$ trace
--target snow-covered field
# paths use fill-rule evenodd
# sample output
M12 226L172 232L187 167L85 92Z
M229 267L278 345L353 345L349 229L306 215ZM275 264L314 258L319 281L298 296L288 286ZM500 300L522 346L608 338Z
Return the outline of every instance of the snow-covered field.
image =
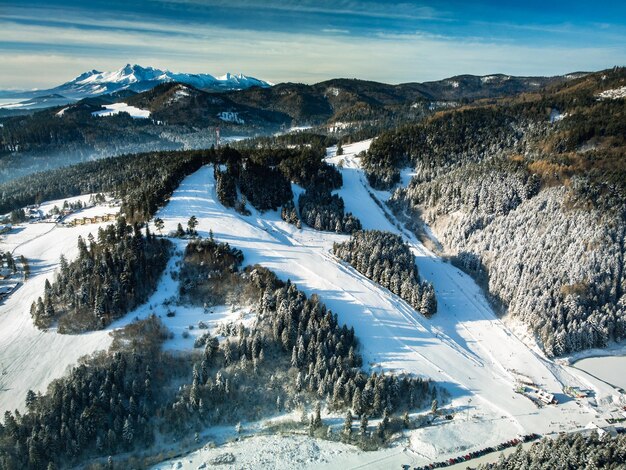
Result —
M574 364L575 368L580 369L603 381L626 390L626 356L607 356L605 357L592 357L580 360Z
M239 124L243 124L245 123L243 119L239 117L239 113L235 112L225 111L221 111L223 112L218 113L217 117L223 121L226 122L231 122Z
M112 104L102 106L106 109L102 110L93 112L92 115L98 117L102 117L114 115L123 112L128 113L131 117L136 118L150 118L150 111L141 109L133 106L128 105L125 103L114 103Z
M162 463L153 468L160 470L183 468L195 469L200 468L212 468L216 466L226 469L277 469L291 470L295 468L338 468L334 465L341 456L364 454L356 450L351 446L344 444L315 439L302 435L262 435L231 442L217 447L206 446L202 449L192 453L185 457Z
M11 232L0 239L0 249L12 252L14 256L25 255L31 268L31 277L18 288L5 302L0 304L0 412L16 409L23 409L26 392L30 389L43 392L51 381L64 375L69 367L75 364L80 357L98 350L107 348L111 340L108 330L75 335L60 335L53 329L42 331L34 327L30 314L30 305L42 294L46 277L51 280L62 253L70 260L78 255L77 240L79 235L86 237L90 233L97 235L98 228L107 224L96 224L73 227L66 227L44 222L18 225ZM87 209L93 215L118 212L120 208L104 205ZM48 210L56 205L62 207L64 199L41 204L42 209ZM79 199L87 202L89 195L67 200L74 202Z

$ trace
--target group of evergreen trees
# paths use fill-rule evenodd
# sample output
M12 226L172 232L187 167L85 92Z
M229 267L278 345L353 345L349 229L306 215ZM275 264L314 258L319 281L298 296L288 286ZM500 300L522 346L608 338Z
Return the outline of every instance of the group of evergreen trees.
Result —
M259 418L258 412L269 405L271 409L291 408L313 400L326 400L328 406L337 409L351 408L357 416L379 416L402 410L416 409L431 401L437 394L436 389L427 381L417 378L373 374L369 376L360 370L363 361L357 351L357 340L353 330L339 324L337 315L327 310L316 294L308 298L292 284L280 281L271 271L259 266L251 266L237 273L242 257L238 250L212 240L201 240L187 251L182 273L193 272L194 288L199 294L186 298L199 306L214 301L215 292L228 296L235 294L240 304L252 304L257 312L256 321L247 329L241 325L233 331L228 330L226 340L220 343L207 337L203 341L206 345L204 352L194 366L192 383L183 390L167 418L181 432L193 422L203 425L228 422L236 417ZM229 412L243 399L256 403L256 408ZM191 276L183 275L183 281Z
M5 269L11 272L12 274L16 274L18 270L16 262L11 252L8 251L3 253L0 249L0 271Z
M233 154L225 165L225 169L220 169L219 165L214 166L217 196L221 203L227 207L233 207L241 213L247 213L245 206L247 200L259 211L274 210L293 198L290 183L278 169L260 164L249 158L245 158L232 149L230 153L238 155L237 160ZM241 192L243 198L239 201L237 189Z
M342 183L341 173L332 166L325 163L319 154L309 149L245 149L240 151L229 149L223 153L220 164L214 164L217 197L222 204L247 214L246 201L250 202L254 207L262 211L281 207L281 217L286 221L300 227L302 221L317 230L331 231L339 233L351 233L361 228L361 222L350 213L344 214L344 202L340 196L331 194L332 190L341 187ZM298 199L299 217L294 204L290 181L303 186L306 190ZM244 197L239 199L237 188Z
M210 339L201 357L194 365L191 385L184 388L165 419L181 433L192 423L202 426L231 422L242 417L259 419L258 410L292 409L306 402L325 400L330 408L339 410L349 408L358 416L380 416L404 410L417 409L431 402L438 394L433 385L423 379L390 375L368 375L360 370L363 361L357 351L357 340L353 330L339 324L336 315L327 310L316 295L308 298L290 282L284 283L268 270L259 266L251 266L241 274L248 284L247 290L254 293L257 309L257 321L248 329L240 325L234 336L230 335L222 343ZM241 405L242 401L256 403L253 409Z
M256 162L251 159L241 166L239 174L239 186L242 193L251 204L260 211L275 210L283 204L293 198L290 182L279 169L264 165Z
M301 217L306 224L317 230L326 231L333 231L339 233L347 233L349 234L361 229L361 224L360 220L350 213L344 213L344 201L340 196L331 194L330 191L308 190L299 196L298 203Z
M333 244L333 252L336 256L352 265L355 269L407 301L414 309L427 317L434 315L438 309L434 290L431 284L425 281L420 282L417 268L415 264L414 256L407 245L400 236L387 232L372 230L370 231L359 231L353 234L349 241Z
M235 286L240 284L239 269L243 260L243 254L240 250L230 247L228 243L220 243L211 238L192 240L187 244L184 255L184 261L180 275L180 294L182 299L194 302L198 302L204 305L220 305L226 303L228 293L235 290Z
M146 236L142 234L138 225L131 226L126 224L124 217L119 217L117 224L99 229L97 242L92 236L87 242L79 237L78 244L79 254L77 259L69 264L62 255L60 267L53 284L46 280L44 295L31 305L31 312L35 325L41 328L49 327L58 319L58 332L63 333L75 333L83 331L102 328L147 300L148 296L155 290L159 278L166 265L171 245L169 241L153 236L146 228Z
M225 207L236 208L240 212L242 212L242 207L237 205L242 203L238 202L237 185L237 176L235 164L229 162L220 168L220 165L214 163L214 177L216 181L216 192L218 199Z
M626 468L626 433L612 438L608 433L600 438L596 432L586 437L579 433L571 434L564 433L555 438L545 438L526 449L520 445L514 453L502 457L495 463L479 465L479 470L548 470L595 469L618 470Z
M518 129L515 121L506 110L484 107L444 113L436 115L418 124L411 124L383 133L374 142L361 160L370 184L377 189L389 189L400 181L400 168L410 165L416 167L417 179L424 179L443 174L461 163L481 162L486 156L492 156L517 147L522 134Z
M341 186L341 175L336 169L323 161L322 155L307 148L285 149L247 148L240 150L229 148L222 150L214 168L218 199L227 207L233 207L245 214L245 203L249 202L260 211L275 210L293 199L290 183L294 182L308 188L323 188L333 189ZM238 189L245 199L239 200Z
M281 218L288 223L295 225L299 230L302 226L301 223L301 219L299 218L298 213L292 199L282 206L281 211Z
M5 411L3 422L0 426L0 468L8 470L31 469L53 469L78 463L90 457L112 455L151 445L154 441L154 419L162 388L171 378L171 374L162 373L169 359L159 354L160 344L167 334L157 318L152 317L115 333L114 345L108 353L101 353L84 360L65 377L52 382L45 394L29 391L26 397L26 413Z

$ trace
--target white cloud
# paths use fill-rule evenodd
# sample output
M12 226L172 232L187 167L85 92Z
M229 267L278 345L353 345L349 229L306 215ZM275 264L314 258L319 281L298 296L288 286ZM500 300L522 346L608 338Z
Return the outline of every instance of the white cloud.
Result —
M14 43L15 50L0 50L0 62L4 65L0 77L0 88L18 87L25 88L54 86L92 68L108 70L115 69L128 62L187 72L223 73L227 71L244 73L275 82L290 81L314 82L335 77L351 77L395 83L438 79L462 73L489 74L498 72L520 75L550 75L585 69L598 69L626 63L626 50L620 48L598 47L579 48L530 46L471 40L457 40L423 33L361 37L335 33L323 34L250 31L174 23L131 22L126 19L85 18L90 28L25 24L6 20L0 22L4 43ZM32 43L41 45L31 52Z
M351 32L350 31L346 29L329 28L325 28L321 30L323 33L332 34L348 34Z
M408 2L396 2L390 6L387 2L369 2L365 3L357 0L290 0L265 0L261 3L257 0L157 0L163 4L186 5L193 5L206 8L217 7L264 10L275 10L299 13L321 13L339 16L343 15L379 18L393 18L407 20L443 20L447 18L447 13L426 5L418 5Z

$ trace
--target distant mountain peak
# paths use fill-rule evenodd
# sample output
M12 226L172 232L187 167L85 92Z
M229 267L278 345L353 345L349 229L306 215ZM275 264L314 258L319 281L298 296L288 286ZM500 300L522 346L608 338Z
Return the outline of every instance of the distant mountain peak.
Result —
M146 91L161 83L178 82L192 86L196 88L215 91L224 91L241 90L256 86L261 87L271 87L272 83L242 74L227 73L218 77L208 74L198 74L178 73L147 66L128 63L118 70L106 72L99 71L94 69L83 73L72 80L50 90L41 90L37 92L38 95L49 94L60 94L74 99L78 99L127 90L138 92Z

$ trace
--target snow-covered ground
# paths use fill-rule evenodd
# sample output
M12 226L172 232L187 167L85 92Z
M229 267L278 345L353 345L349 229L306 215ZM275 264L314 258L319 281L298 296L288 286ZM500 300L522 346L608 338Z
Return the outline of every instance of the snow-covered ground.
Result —
M626 85L615 89L606 90L598 94L598 99L619 99L626 98Z
M410 432L403 445L373 453L328 454L348 468L364 465L411 463L420 464L496 444L521 434L535 432L542 434L578 429L597 419L617 401L619 393L607 384L569 366L546 359L538 349L530 347L496 317L477 285L464 273L427 250L412 234L397 229L392 216L374 202L356 154L369 147L369 141L344 146L344 155L337 157L330 151L329 162L341 162L344 185L338 192L344 198L346 209L360 218L365 229L375 228L402 234L414 253L420 274L434 285L438 301L438 313L428 321L395 296L331 255L332 242L348 239L345 235L315 231L306 227L301 230L282 221L276 211L242 216L217 202L212 168L207 165L185 179L158 215L165 223L164 233L174 230L179 222L184 226L191 215L198 217L198 232L206 237L211 229L217 239L243 250L246 264L262 263L284 280L289 278L308 294L317 293L330 309L338 313L340 321L356 328L366 369L406 372L430 378L449 391L453 400L448 406L455 419ZM30 224L17 228L2 243L33 261L33 276L0 307L0 361L6 374L0 377L0 410L21 406L27 389L41 390L82 355L107 346L111 340L106 331L73 336L57 335L54 331L42 332L33 327L28 310L31 302L42 292L45 278L51 275L62 252L69 258L76 256L76 237L97 231L97 225L63 228L48 224ZM175 305L177 286L175 273L186 241L177 240L177 253L170 261L158 290L149 302L111 327L116 327L155 311L176 334L166 347L174 349L191 348L198 322L208 320L211 328L223 321L237 320L254 321L250 311L219 308L212 312ZM252 446L243 454L265 451L276 461L292 466L292 449L304 445L256 436L236 445ZM559 399L559 405L540 408L514 391L517 374L528 377ZM564 384L594 391L598 409L586 400L572 400L561 392ZM175 317L163 317L167 307L175 311ZM182 338L189 325L195 325L188 338ZM252 459L249 468L262 464ZM316 443L319 448L336 444ZM378 191L378 199L389 195ZM241 459L236 468L246 467ZM104 214L112 209L102 206ZM309 466L319 466L320 460Z
M98 350L107 348L111 340L108 330L75 335L60 335L53 328L45 332L34 327L30 314L30 305L43 293L45 278L52 279L62 253L70 260L78 255L77 240L79 235L86 237L90 233L97 235L97 229L107 223L72 227L59 226L53 223L30 223L15 226L13 230L0 238L0 249L12 252L14 256L24 255L28 260L31 270L31 277L0 305L0 412L16 409L23 409L26 392L30 389L43 392L51 381L64 375L69 367L75 364L80 357ZM104 205L88 209L92 215L118 212L120 208ZM43 203L40 208L48 210L55 206L62 207L64 200ZM68 200L74 202L79 199L86 201L90 198L86 195Z
M568 113L562 113L557 109L555 108L551 110L550 117L549 116L550 123L555 123L561 121L569 115Z
M243 119L239 117L239 112L223 111L219 113L218 113L217 117L223 121L227 122L231 122L239 124L243 124L245 123Z
M612 385L626 390L626 356L608 356L604 357L593 357L582 359L574 364L575 368L580 369L597 378Z
M333 257L330 252L333 242L346 239L345 235L319 232L306 228L300 230L282 221L276 212L243 216L225 208L217 201L212 169L206 166L186 179L159 215L165 222L167 232L194 215L199 219L199 232L206 237L211 228L217 239L242 249L247 264L259 263L273 270L283 279L290 279L308 294L317 293L330 309L338 313L340 321L355 327L366 365L373 369L413 373L433 379L450 392L453 398L451 406L457 412L453 421L412 431L407 448L424 462L499 443L521 434L533 432L544 434L581 428L595 419L598 411L586 402L572 400L562 392L563 384L594 390L607 406L618 397L617 391L599 381L591 381L574 369L556 364L526 345L495 315L479 288L470 277L430 252L412 234L401 232L414 252L421 275L434 284L439 304L437 313L430 321L416 313L403 301ZM364 227L400 232L368 194L369 188L355 155L368 147L369 141L344 146L344 156L328 158L333 164L343 160L342 170L344 185L338 192L346 202L346 209L360 218ZM523 374L557 397L559 405L539 408L528 399L513 392L519 374Z
M400 183L403 187L407 187L409 184L412 178L417 175L417 174L413 168L408 167L403 169L402 169L400 173Z
M133 106L128 105L125 103L112 103L114 104L104 105L105 110L96 111L92 113L93 116L100 117L110 116L122 112L128 113L131 117L136 118L150 118L150 111L141 109Z
M160 470L184 468L194 469L219 467L225 469L277 469L291 470L295 468L337 468L333 464L344 455L363 454L349 445L321 440L317 440L304 435L261 435L242 439L241 441L233 441L217 447L207 446L182 458L167 461L153 468Z

